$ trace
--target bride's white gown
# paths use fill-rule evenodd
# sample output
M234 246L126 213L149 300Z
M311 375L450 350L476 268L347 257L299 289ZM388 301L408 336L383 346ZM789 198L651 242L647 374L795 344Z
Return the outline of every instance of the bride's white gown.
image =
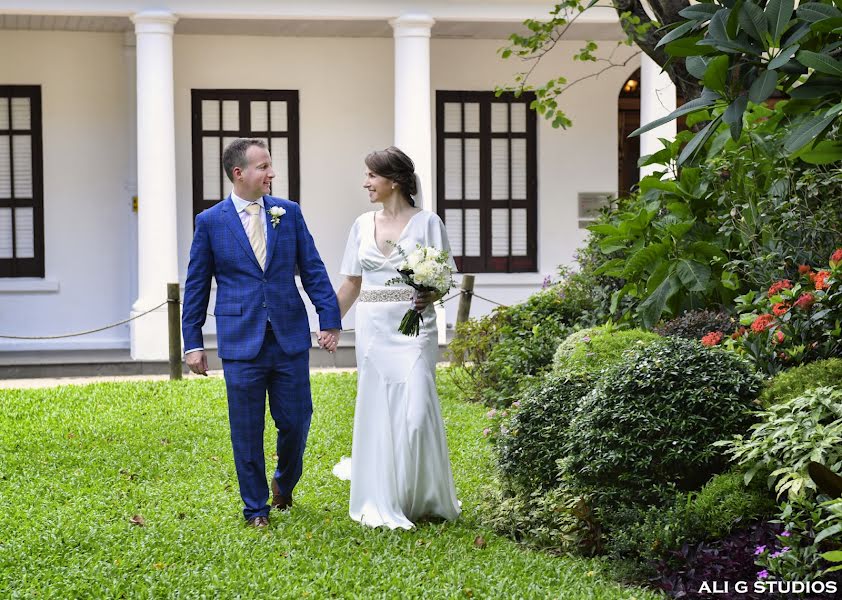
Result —
M435 367L438 350L436 316L432 304L424 311L420 334L410 338L397 331L402 318L410 306L412 288L401 285L385 286L386 281L398 275L396 268L404 260L395 249L386 258L376 246L374 233L374 211L359 216L351 230L341 268L342 275L362 276L362 288L356 311L356 354L358 370L358 383L351 459L345 458L332 469L339 478L351 480L349 513L352 519L372 527L411 528L420 516L436 516L451 520L459 516L460 508L455 491L448 450L435 384ZM408 254L417 244L450 250L443 223L435 213L422 211L412 216L396 243Z

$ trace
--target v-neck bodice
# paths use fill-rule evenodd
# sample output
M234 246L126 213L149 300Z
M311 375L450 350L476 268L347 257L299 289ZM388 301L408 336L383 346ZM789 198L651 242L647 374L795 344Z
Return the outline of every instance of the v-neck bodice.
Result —
M358 216L351 229L341 267L340 273L347 276L363 276L362 288L373 288L384 287L387 281L398 276L397 268L405 258L395 249L386 257L377 246L375 236L375 211ZM407 255L419 245L436 247L441 250L451 251L444 225L440 218L434 213L422 210L412 216L405 226L398 239L394 241ZM455 263L451 260L452 269L456 270Z
M376 232L376 223L377 211L371 212L372 218L372 235L374 239L374 245L383 257L387 259L394 255L397 251L393 246L389 254L384 254L377 243ZM425 211L421 210L410 216L400 233L395 243L399 244L404 237L414 218ZM408 251L405 248L404 251Z

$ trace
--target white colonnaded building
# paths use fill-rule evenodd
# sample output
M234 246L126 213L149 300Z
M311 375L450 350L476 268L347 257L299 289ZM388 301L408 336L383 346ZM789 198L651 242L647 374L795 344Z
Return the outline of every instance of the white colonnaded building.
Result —
M361 185L366 153L395 144L414 158L421 183L421 205L444 219L461 272L475 274L475 293L504 305L526 299L558 265L572 264L595 208L635 178L637 149L623 134L671 110L676 92L654 63L639 58L571 88L560 101L575 125L558 131L528 108L529 97L494 96L494 87L510 83L524 65L497 52L527 18L547 18L553 2L525 0L0 0L0 337L0 365L40 356L104 356L122 353L134 361L163 361L168 353L166 306L124 325L81 336L54 339L49 336L93 329L143 313L165 301L167 282L184 282L195 215L226 196L230 188L220 166L221 149L234 137L249 136L268 140L277 174L272 194L298 201L335 285L348 231L358 214L372 209ZM543 61L533 76L536 83L563 73L570 81L594 71L594 65L571 60L586 39L612 49L623 36L613 9L592 9L577 19L552 59ZM471 316L488 313L495 305L475 297ZM644 154L657 148L658 131L641 141ZM454 323L458 305L447 302L443 322ZM214 347L214 319L209 316L205 331L209 346ZM618 48L614 60L631 57L635 48ZM352 311L343 326L354 327ZM318 323L308 303L313 330Z

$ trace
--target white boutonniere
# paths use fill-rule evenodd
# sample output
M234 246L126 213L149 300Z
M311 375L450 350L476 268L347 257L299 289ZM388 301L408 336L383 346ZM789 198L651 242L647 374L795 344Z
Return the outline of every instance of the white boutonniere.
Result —
M277 206L273 206L269 208L269 212L273 228L277 226L281 217L287 212L284 208Z

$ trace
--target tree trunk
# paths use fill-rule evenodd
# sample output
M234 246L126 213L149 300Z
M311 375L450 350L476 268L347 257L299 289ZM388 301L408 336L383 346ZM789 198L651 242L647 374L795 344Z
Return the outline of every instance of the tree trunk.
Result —
M670 58L662 48L654 48L665 33L657 32L658 27L651 27L644 35L637 35L621 22L626 33L633 34L636 43L640 49L662 67L676 86L679 95L685 102L697 98L701 95L702 87L696 78L687 72L683 58ZM649 0L647 3L656 17L661 27L685 20L677 13L690 5L689 0ZM641 0L612 0L618 15L627 12L640 18L641 23L654 23L645 10Z

